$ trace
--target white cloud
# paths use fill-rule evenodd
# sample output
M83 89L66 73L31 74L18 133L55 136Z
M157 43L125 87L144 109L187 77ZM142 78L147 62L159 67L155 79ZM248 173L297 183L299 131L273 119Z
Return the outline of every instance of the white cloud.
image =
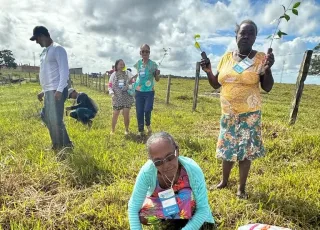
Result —
M12 49L18 63L33 63L33 53L36 53L36 60L42 49L34 42L29 41L34 25L45 25L49 30L54 40L65 46L69 55L70 67L84 67L84 72L103 72L110 69L116 59L122 58L130 67L139 59L139 46L144 43L149 43L151 47L151 58L158 62L163 58L163 48L172 48L161 64L161 73L185 76L193 76L195 72L195 64L200 58L200 54L193 46L193 36L197 33L201 34L200 45L207 51L212 63L216 66L224 50L232 50L236 48L234 33L235 24L249 18L257 23L259 30L259 35L254 48L263 51L267 50L269 42L264 39L274 26L269 23L283 13L281 4L287 6L291 0L273 1L258 1L252 4L253 1L247 0L218 1L214 4L196 0L165 0L161 1L139 0L132 1L128 0L71 0L67 1L59 0L44 1L38 0L0 0L0 49ZM289 41L275 40L273 46L276 62L273 68L275 72L282 71L284 59L286 61L285 68L289 71L294 71L299 67L304 51L312 44L320 42L319 30L318 26L320 17L320 4L313 0L304 0L299 8L299 16L290 15L291 19L288 23L284 21L280 25L280 29L295 37ZM220 46L220 53L214 50ZM295 55L287 55L291 53L299 53Z
M306 42L315 43L320 43L320 36L312 36L308 37L303 37L300 39Z
M318 25L319 24L319 20L320 4L313 0L304 0L306 1L301 1L301 5L297 9L300 15L296 16L290 10L285 13L290 16L290 20L287 22L286 20L282 20L280 24L280 29L291 35L302 36L306 36L315 35L320 32ZM274 24L270 25L273 20L279 18L279 16L283 15L284 11L281 5L284 5L287 9L291 9L293 5L288 7L290 3L294 3L296 1L286 0L279 1L277 0L273 0L268 4L266 4L262 14L256 15L255 20L259 25L268 28L274 28Z

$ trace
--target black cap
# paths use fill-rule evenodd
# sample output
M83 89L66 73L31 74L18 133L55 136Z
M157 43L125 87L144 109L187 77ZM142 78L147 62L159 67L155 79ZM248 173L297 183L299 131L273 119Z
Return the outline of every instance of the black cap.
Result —
M46 28L43 26L36 26L33 30L33 36L29 39L32 41L36 40L37 37L41 35L41 34L49 37L50 35L47 29L48 28Z

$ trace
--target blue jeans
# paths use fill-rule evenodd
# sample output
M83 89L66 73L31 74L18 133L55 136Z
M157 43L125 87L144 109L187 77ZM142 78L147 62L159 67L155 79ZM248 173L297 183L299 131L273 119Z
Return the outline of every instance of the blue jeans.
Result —
M145 120L146 126L150 126L151 122L151 113L153 109L154 97L155 92L154 91L144 92L136 91L135 95L136 105L136 111L138 126L138 130L139 132L143 132L144 130L144 118Z
M70 117L71 117L80 121L84 124L87 124L89 120L95 117L96 113L95 113L91 110L87 108L78 108L70 112Z
M67 97L68 93L68 88L66 87L62 93L62 97L59 101L54 98L55 91L49 91L45 92L44 107L41 112L41 117L43 121L46 125L49 131L50 136L52 143L52 148L57 149L72 145L68 135L63 121L64 109L64 103Z

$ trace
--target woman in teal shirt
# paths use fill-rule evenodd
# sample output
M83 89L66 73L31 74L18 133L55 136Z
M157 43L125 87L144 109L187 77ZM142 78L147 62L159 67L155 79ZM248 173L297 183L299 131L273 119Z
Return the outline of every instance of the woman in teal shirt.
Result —
M130 229L138 230L143 228L141 224L147 225L163 223L167 229L174 226L178 229L188 230L207 229L214 229L214 219L212 215L208 201L206 185L204 175L197 163L190 158L179 156L179 148L171 135L165 132L161 132L152 135L147 142L147 146L149 159L140 170L129 203L129 215ZM163 196L163 194L172 194L169 196Z
M154 97L154 89L155 81L159 81L160 77L159 78L160 71L158 68L157 64L153 61L149 59L150 53L150 45L145 44L140 47L140 54L142 58L134 66L137 70L137 74L138 76L135 85L136 114L137 116L139 136L144 134L144 119L146 124L149 135L152 132L151 127L151 113L153 109Z

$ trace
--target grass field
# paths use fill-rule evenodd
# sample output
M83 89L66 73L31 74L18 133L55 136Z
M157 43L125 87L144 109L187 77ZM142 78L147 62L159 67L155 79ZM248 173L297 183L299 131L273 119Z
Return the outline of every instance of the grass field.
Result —
M63 161L58 161L54 152L45 152L44 149L50 145L50 139L46 128L42 125L37 113L42 105L35 99L40 87L35 82L21 85L0 86L0 229L129 229L127 214L127 205L138 171L147 159L144 143L136 138L136 125L135 112L132 108L130 127L133 133L125 138L122 116L114 136L109 135L111 127L111 100L107 95L76 84L76 88L89 94L100 105L100 111L90 131L80 124L66 116L65 121L70 136L75 146L73 152ZM238 170L236 166L232 172L229 188L218 191L209 191L210 204L220 229L234 229L243 224L259 222L277 225L294 229L320 229L320 163L319 159L320 149L320 86L307 85L303 94L297 122L294 126L287 126L291 101L295 86L277 84L269 94L263 94L263 127L265 144L268 152L265 158L254 161L249 178L247 190L250 196L249 200L238 200L235 195L238 181ZM167 79L162 79L157 86L155 104L152 120L153 131L169 131L178 141L182 155L194 158L204 170L208 187L218 183L221 175L221 164L215 157L216 140L219 130L220 104L218 98L200 96L197 112L191 113L194 80L172 79L171 105L166 106L165 101ZM200 94L212 91L206 80L200 80Z

